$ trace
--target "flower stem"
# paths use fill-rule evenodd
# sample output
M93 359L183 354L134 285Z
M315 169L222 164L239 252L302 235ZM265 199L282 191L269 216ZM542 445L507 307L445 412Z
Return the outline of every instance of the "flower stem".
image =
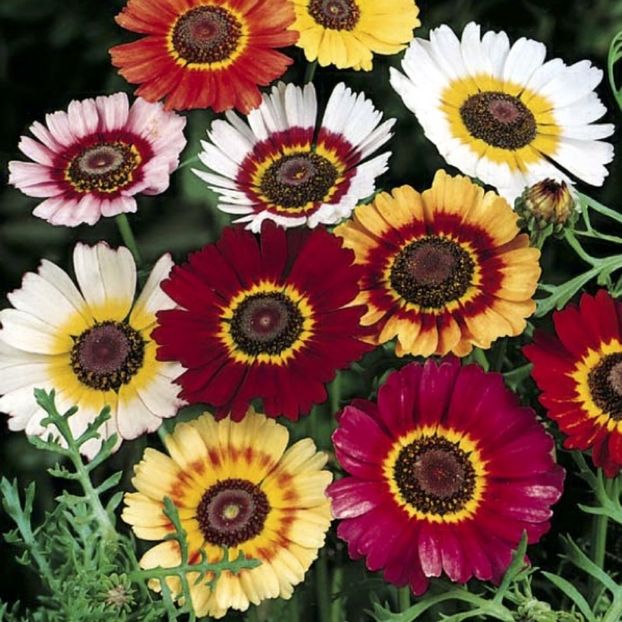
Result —
M319 613L319 622L332 622L330 596L330 592L328 562L324 548L320 554L315 566L315 579L316 595Z
M411 592L410 587L407 585L398 589L398 599L399 611L402 612L406 611L411 605Z
M314 77L317 69L318 62L316 59L315 61L308 63L305 71L304 82L305 84L313 82Z
M594 516L592 521L591 544L590 550L594 563L600 568L604 570L608 523L609 517L604 514L599 514ZM602 587L597 579L590 577L589 589L590 603L594 608ZM607 496L611 496L613 481L612 479L605 479L605 489Z
M138 266L142 265L142 258L134 235L130 224L126 214L123 213L116 216L116 223L124 243L131 252Z

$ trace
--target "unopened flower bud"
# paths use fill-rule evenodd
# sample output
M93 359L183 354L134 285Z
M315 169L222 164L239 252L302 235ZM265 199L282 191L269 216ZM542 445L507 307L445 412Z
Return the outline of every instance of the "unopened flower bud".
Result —
M539 229L543 229L550 225L556 230L561 228L576 217L576 206L574 198L565 181L560 183L550 179L545 179L526 189L517 201L516 206L517 212L523 221L532 229L534 224Z

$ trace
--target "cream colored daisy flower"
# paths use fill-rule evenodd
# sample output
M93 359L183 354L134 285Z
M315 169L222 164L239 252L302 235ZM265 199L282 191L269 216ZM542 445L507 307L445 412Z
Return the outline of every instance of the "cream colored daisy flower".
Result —
M545 62L546 45L523 37L511 45L505 32L487 32L481 37L479 24L471 23L466 26L460 40L446 24L431 31L429 40L416 38L411 44L402 63L405 75L391 68L391 83L409 109L415 113L426 134L449 164L497 188L508 200L513 201L527 187L546 178L571 183L570 175L596 186L602 185L608 172L605 166L613 159L613 145L601 141L613 133L614 125L592 123L605 114L606 109L594 91L604 74L587 60L569 66L557 58Z
M164 418L174 416L183 402L176 397L179 389L172 381L182 372L178 364L156 361L156 343L149 337L156 324L156 311L175 307L174 303L160 288L160 283L168 274L173 264L170 255L164 255L155 265L139 297L134 301L137 277L135 262L129 250L123 247L115 251L103 242L92 247L77 243L72 258L79 290L66 272L53 263L43 260L37 273L26 273L20 288L7 295L13 307L0 311L0 408L0 412L8 413L10 430L24 430L29 435L45 436L50 430L40 425L46 413L35 403L34 388L56 389L58 411L63 412L76 404L80 410L70 420L74 436L79 436L107 404L111 409L111 418L100 430L101 439L90 441L81 448L89 458L96 454L103 439L116 432L121 439L133 439L146 432L156 431Z
M198 616L223 617L230 608L245 611L249 606L271 598L291 598L295 584L300 584L323 544L331 519L329 504L325 492L332 479L331 473L324 469L328 455L318 451L310 438L302 439L287 449L289 434L284 426L250 409L242 421L236 423L229 418L217 421L208 413L196 420L180 424L165 441L169 456L150 448L146 450L142 461L137 465L133 482L138 492L126 494L122 517L132 528L137 537L149 540L163 540L171 534L172 525L163 513L164 499L168 496L176 506L187 537L191 565L200 561L202 551L210 563L222 560L223 548L227 546L231 560L242 554L262 562L259 566L236 573L223 572L213 590L207 583L213 576L197 583L197 573L188 573L193 608ZM167 540L156 545L143 556L140 563L143 568L174 567L182 561L177 541ZM170 578L167 583L176 596L180 591L180 579ZM149 584L154 589L161 589L157 580Z

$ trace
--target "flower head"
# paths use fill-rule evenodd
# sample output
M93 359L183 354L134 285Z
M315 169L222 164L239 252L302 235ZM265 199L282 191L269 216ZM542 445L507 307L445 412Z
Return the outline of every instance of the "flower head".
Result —
M133 439L146 432L156 431L164 418L174 416L183 402L175 396L178 390L172 379L181 371L177 364L158 362L155 357L156 346L149 335L156 324L156 312L175 305L160 289L160 282L169 272L173 263L169 255L163 256L155 265L139 297L135 302L136 268L131 253L124 246L114 251L103 242L91 247L78 243L74 249L73 264L80 290L62 269L47 260L43 261L37 273L26 273L21 288L7 295L13 307L0 311L0 404L0 411L9 414L9 429L25 430L28 435L46 436L50 430L40 426L46 412L37 406L33 394L34 388L55 389L59 412L64 412L76 404L80 411L69 420L74 436L78 437L107 404L111 409L111 418L99 431L103 439L117 433L123 439ZM89 441L82 448L89 458L96 454L102 439Z
M36 122L29 128L35 139L23 135L18 148L34 162L9 161L9 182L29 196L47 198L34 209L35 215L55 225L76 226L83 223L94 224L103 216L112 216L137 210L135 195L142 193L150 195L162 193L168 188L170 175L178 165L179 155L186 143L183 133L185 119L171 112L165 112L160 104L152 104L138 98L130 108L127 96L123 93L70 102L67 112L59 111L46 116L46 125Z
M389 55L397 53L405 47L412 38L414 28L420 24L418 17L419 9L413 0L294 0L296 12L296 21L293 27L301 33L297 45L303 49L307 60L311 62L317 60L322 67L333 64L340 69L349 68L368 71L372 69L373 53Z
M364 161L390 139L394 118L379 124L382 115L363 94L354 95L342 82L332 92L321 122L316 129L317 101L314 86L308 83L304 88L282 83L273 88L271 95L265 95L261 106L249 114L246 124L233 113L227 114L228 122L219 119L213 123L209 134L210 142L202 142L203 150L199 155L202 162L214 173L193 169L220 197L218 208L240 216L235 222L248 223L247 227L257 232L264 220L270 219L285 227L303 225L332 224L349 215L358 201L372 194L375 189L375 179L386 170L390 151Z
M595 296L583 294L578 305L570 305L552 315L557 336L551 336L542 331L536 332L533 344L524 347L524 353L533 364L532 375L541 391L540 401L565 435L564 446L570 449L592 450L592 460L597 467L602 467L607 476L614 477L622 467L622 304L614 300L606 290L599 290Z
M575 198L565 182L559 183L551 179L545 179L525 189L517 201L516 209L522 220L536 228L543 229L550 225L557 231L563 230L564 226L573 222L578 215Z
M259 105L262 97L257 85L266 86L283 74L293 60L275 49L296 43L299 34L289 29L295 18L292 2L286 0L161 0L154 11L153 0L130 0L115 20L121 27L147 36L134 42L115 46L110 51L113 64L130 83L141 85L135 93L152 102L165 98L166 109L211 108L217 112L235 108L244 113Z
M228 419L217 422L209 413L192 422L179 424L165 442L170 457L149 448L137 466L133 483L138 492L126 494L123 519L132 526L137 537L149 540L162 540L171 534L172 525L163 513L164 499L168 496L177 507L183 528L187 535L191 564L198 563L203 552L210 563L222 560L223 547L228 547L231 560L242 554L262 562L256 568L241 570L238 574L222 573L213 591L206 582L210 577L198 582L192 572L188 575L193 607L198 616L223 617L229 608L243 610L268 598L290 598L295 585L300 583L321 547L330 524L330 510L325 491L332 478L331 473L323 469L328 456L318 452L311 438L302 439L287 449L289 434L285 427L251 410L239 424ZM170 540L156 545L143 556L140 563L143 568L179 566L181 559L178 543Z
M234 419L242 418L251 400L261 398L268 416L284 415L293 420L327 398L324 384L333 378L336 370L345 367L369 348L360 340L363 330L358 323L365 309L351 305L358 291L359 270L352 265L352 252L342 248L339 239L322 229L287 232L268 221L264 226L259 240L251 233L240 228L226 228L220 240L191 255L187 264L174 268L170 278L162 283L163 290L179 305L179 309L161 312L158 316L160 324L153 334L159 345L158 359L180 361L186 370L177 380L182 387L181 396L191 402L206 402L216 407L221 417L231 411Z
M613 159L613 146L599 140L613 134L613 124L593 124L607 111L593 90L601 81L603 72L584 60L568 67L560 58L545 61L546 47L541 43L522 37L511 46L506 33L487 32L481 37L479 25L470 22L464 29L461 41L446 24L431 31L429 40L414 39L402 63L405 75L392 68L391 83L409 108L415 113L427 136L435 144L446 161L463 172L495 187L511 202L527 187L545 178L572 183L564 171L592 185L602 185L608 173L605 165Z
M521 407L513 394L505 388L501 375L486 373L476 365L461 367L455 358L437 364L430 360L424 365L413 363L392 374L379 391L377 404L360 400L343 411L333 438L337 460L350 475L332 484L328 490L334 516L342 520L336 533L347 542L351 558L365 557L367 566L372 571L384 569L385 580L398 585L409 585L415 594L426 591L429 579L445 573L452 581L464 583L472 577L499 582L509 564L524 531L530 543L536 542L549 530L550 507L561 495L564 472L553 460L554 443L531 409Z
M378 195L371 204L357 206L353 219L337 227L335 232L356 255L356 262L362 266L361 290L357 301L369 307L361 323L370 326L372 343L381 344L397 336L396 354L424 355L454 353L460 356L468 354L474 345L487 349L497 337L520 334L524 330L527 318L536 308L532 299L540 273L539 251L528 246L528 236L519 233L516 215L504 199L492 192L487 192L464 177L450 177L443 171L437 171L432 187L421 194L406 186Z

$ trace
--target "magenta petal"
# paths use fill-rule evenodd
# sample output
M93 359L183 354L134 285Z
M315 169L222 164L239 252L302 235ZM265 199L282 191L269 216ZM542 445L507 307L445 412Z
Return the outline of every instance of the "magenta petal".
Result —
M428 577L436 577L440 576L442 569L442 559L440 547L436 538L436 530L434 526L423 520L420 528L419 535L419 556L423 573Z
M480 538L476 531L469 525L462 525L460 531L460 541L464 551L465 557L470 563L474 576L481 580L490 580L493 575L492 566L485 549L480 542Z
M393 548L393 554L388 560L385 567L384 576L386 580L398 586L402 586L407 584L412 573L423 575L420 564L418 547L419 543L418 533L421 523L415 520L405 520Z
M445 359L439 366L429 358L424 366L420 381L420 388L418 411L418 425L434 425L444 421L452 395L456 377L461 372L460 362L456 358Z
M380 464L387 454L391 447L391 441L370 416L355 408L348 406L341 417L339 427L333 434L332 439L335 447L359 461Z
M442 561L443 570L452 581L462 583L466 582L471 576L470 569L467 565L461 544L452 525L445 525L439 537L439 541L441 549Z
M343 519L356 517L370 511L380 504L386 501L387 496L381 486L374 482L370 482L350 477L346 477L330 485L327 489L326 494L331 500L332 511L335 518Z
M423 370L421 365L415 363L406 366L398 373L391 374L384 385L378 391L378 406L379 416L386 427L394 436L398 437L410 431L417 425L414 420L417 410L416 406L418 398L420 378Z

